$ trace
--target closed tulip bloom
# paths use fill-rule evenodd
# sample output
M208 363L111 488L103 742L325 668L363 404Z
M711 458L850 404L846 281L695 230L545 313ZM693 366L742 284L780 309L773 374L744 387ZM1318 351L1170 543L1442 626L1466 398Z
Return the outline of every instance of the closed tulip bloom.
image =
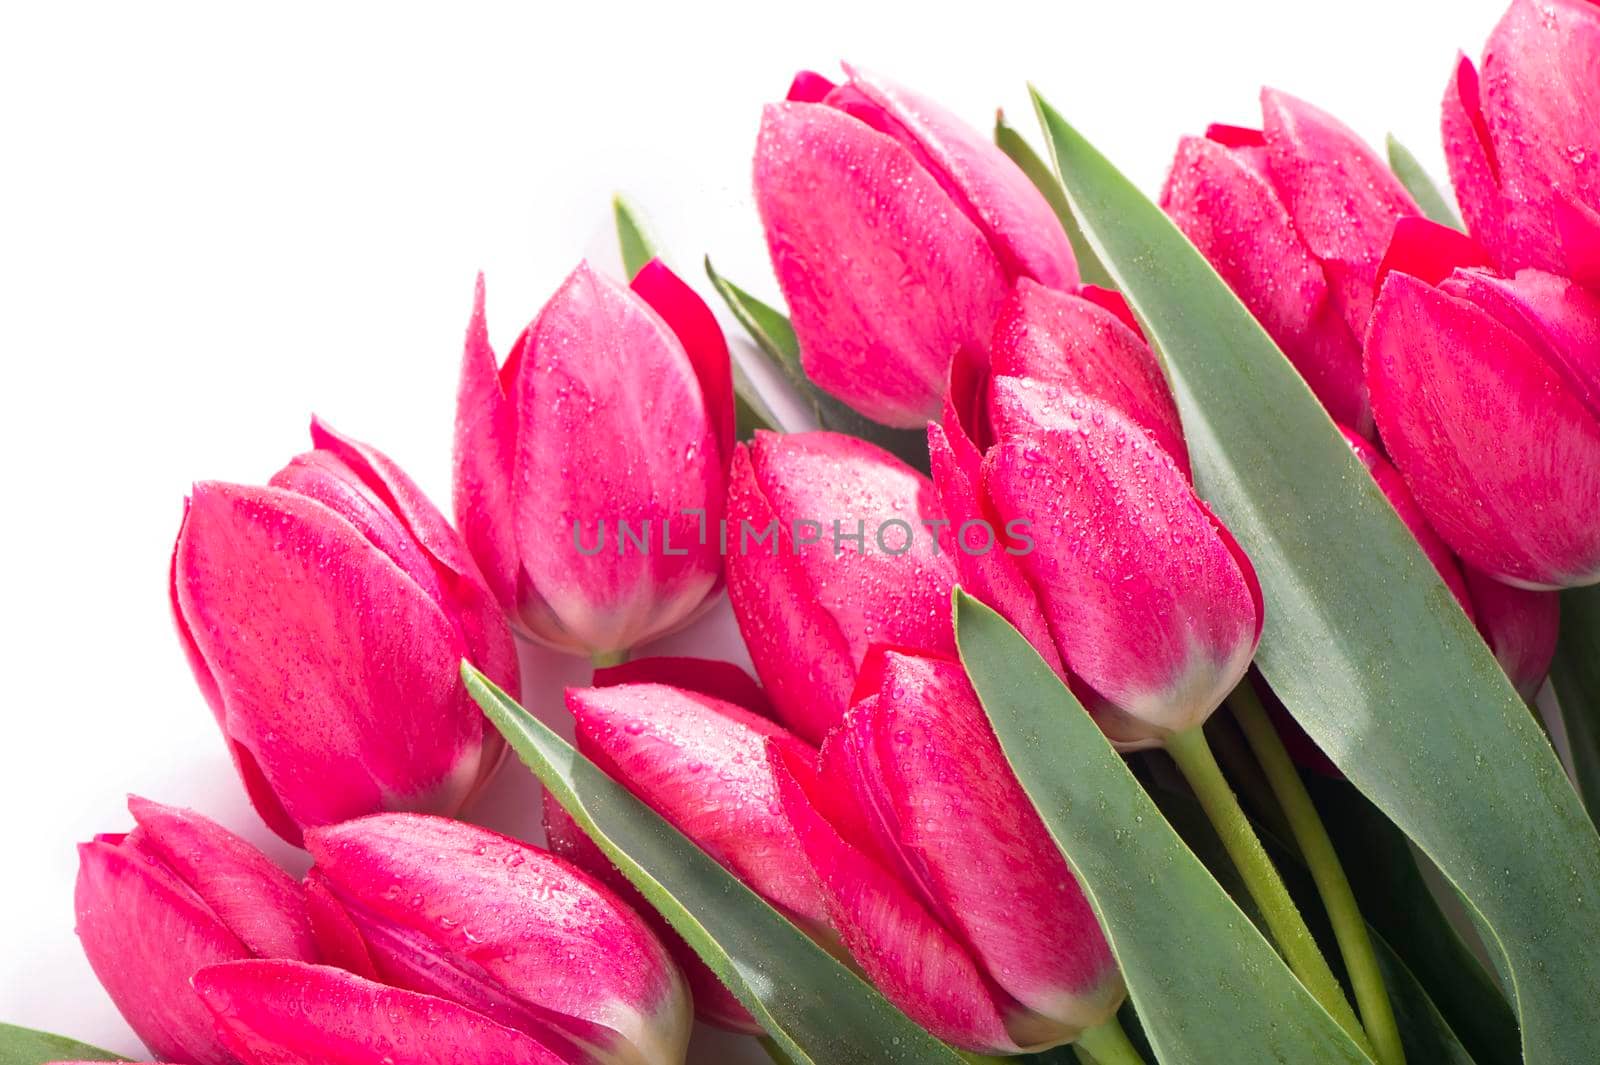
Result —
M79 847L80 864L75 897L78 936L92 968L125 1019L156 1058L198 1065L233 1065L235 1059L219 1038L212 1017L190 986L191 977L204 966L259 957L316 961L317 955L304 903L295 881L242 839L197 814L135 797L128 804L138 826L126 834L103 835Z
M1115 317L1074 297L1021 286L996 336L991 376L958 364L945 423L929 429L935 484L955 531L963 587L1007 617L1076 691L1108 736L1126 750L1154 746L1203 722L1244 674L1261 632L1262 604L1253 569L1232 538L1193 492L1175 408L1151 349ZM983 551L965 528L980 519L1024 532Z
M792 314L805 372L818 385L871 419L896 427L920 427L938 414L950 360L959 348L985 349L994 317L1012 282L1023 276L1054 288L1074 288L1079 278L1069 241L1047 202L1017 166L989 140L928 99L857 68L846 67L848 79L840 85L812 72L797 76L786 101L766 108L756 152L753 184L775 272Z
M1507 274L1530 267L1573 277L1593 287L1600 287L1600 80L1600 9L1590 0L1514 0L1487 42L1480 71L1461 55L1443 101L1443 133L1451 177L1464 217L1473 236L1493 254L1496 265Z
M212 482L197 483L188 504L172 562L172 597L177 623L197 679L219 721L252 802L270 828L297 845L304 829L392 808L455 812L487 779L503 757L504 741L484 721L456 673L463 656L515 691L518 675L515 647L505 623L459 538L408 477L381 453L313 422L313 450L296 458L262 488Z
M307 880L313 923L324 954L350 970L400 988L446 999L526 1035L560 1054L560 1060L598 1065L675 1065L683 1060L691 1022L689 998L678 971L644 921L605 886L561 858L518 841L461 822L421 815L384 814L314 830L306 836L315 864Z
M488 340L481 279L464 355L458 404L455 455L455 509L464 537L502 607L522 635L565 652L609 659L692 621L720 587L721 559L714 533L722 514L733 431L731 372L726 344L708 308L659 262L651 262L628 287L581 264L557 291L500 364Z
M1321 110L1279 91L1262 91L1263 129L1212 126L1205 137L1182 140L1162 195L1162 207L1216 269L1288 357L1335 420L1370 433L1371 417L1363 392L1361 348L1371 311L1377 270L1397 220L1421 211L1383 161L1347 127Z
M1431 525L1466 563L1501 581L1527 588L1559 588L1600 582L1600 456L1600 298L1562 276L1528 268L1509 278L1472 265L1450 269L1426 251L1428 229L1419 225L1398 233L1368 339L1367 378L1382 440Z
M387 986L336 968L285 961L241 961L211 966L196 974L194 988L215 1017L223 1038L241 1065L572 1065L583 1060L560 1054L517 1029L501 1025L485 1015L448 999Z
M784 724L816 744L845 712L867 647L880 642L951 655L955 649L948 597L956 579L955 565L940 543L945 528L930 480L888 453L859 439L827 432L795 434L758 433L754 442L738 447L731 477L728 519L728 587L733 610L763 685Z

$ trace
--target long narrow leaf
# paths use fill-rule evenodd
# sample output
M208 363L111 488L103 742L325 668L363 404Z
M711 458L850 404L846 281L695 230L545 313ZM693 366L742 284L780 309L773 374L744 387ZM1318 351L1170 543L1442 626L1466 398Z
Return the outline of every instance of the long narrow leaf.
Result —
M1557 653L1552 669L1552 679L1569 742L1578 787L1593 820L1600 823L1600 586L1562 592L1560 636Z
M1059 174L1083 227L1164 358L1175 389L1200 491L1252 558L1265 594L1266 622L1257 665L1297 720L1356 786L1429 855L1492 929L1511 967L1525 1060L1531 1065L1600 1061L1600 842L1542 733L1424 555L1287 360L1201 256L1158 209L1051 108L1035 96Z
M1387 139L1387 153L1391 169L1411 194L1425 215L1431 220L1460 230L1464 228L1461 220L1442 190L1412 153L1391 133Z
M957 640L963 660L1011 766L1087 893L1121 967L1150 1042L1163 1065L1216 1065L1223 1062L1366 1065L1370 1062L1290 972L1273 949L1179 837L1083 708L1023 637L995 612L959 590L956 595Z
M1037 153L1025 137L1006 122L1003 112L997 112L994 133L995 144L1019 167L1046 199L1062 224L1071 244L1083 282L1105 287L1113 287L1113 281L1082 233L1054 171Z
M0 1023L0 1065L44 1065L49 1062L62 1061L126 1061L127 1059L84 1043L61 1036L8 1024Z
M461 673L471 695L521 758L590 837L729 988L796 1065L925 1065L963 1065L957 1053L922 1030L649 808L526 711L467 662Z
M622 258L626 276L631 280L653 259L657 257L657 252L649 236L639 211L628 199L619 194L613 197L613 213Z

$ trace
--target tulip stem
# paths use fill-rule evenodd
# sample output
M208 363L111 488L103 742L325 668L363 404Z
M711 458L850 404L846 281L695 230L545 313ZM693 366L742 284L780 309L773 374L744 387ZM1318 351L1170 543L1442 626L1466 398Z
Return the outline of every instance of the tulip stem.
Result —
M594 653L591 657L592 664L596 669L613 667L626 663L629 659L630 653L627 648L617 650Z
M1366 924L1334 846L1305 785L1250 682L1245 679L1227 700L1289 823L1290 829L1311 873L1329 918L1351 982L1363 1023L1374 1044L1379 1065L1405 1065L1405 1057L1394 1014Z
M1106 1022L1084 1031L1076 1041L1075 1048L1082 1054L1087 1053L1096 1065L1146 1065L1145 1059L1135 1047L1120 1024L1114 1013Z
M1313 996L1365 1052L1371 1053L1369 1040L1341 988L1216 761L1201 728L1197 727L1169 736L1165 747L1195 792L1198 799L1245 884L1289 968Z

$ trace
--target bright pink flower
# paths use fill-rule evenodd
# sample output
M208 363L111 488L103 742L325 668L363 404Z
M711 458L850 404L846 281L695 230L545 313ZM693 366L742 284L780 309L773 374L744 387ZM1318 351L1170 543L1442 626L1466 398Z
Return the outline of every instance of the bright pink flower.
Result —
M1560 616L1559 595L1555 592L1517 588L1498 581L1470 567L1464 567L1465 578L1472 597L1477 626L1511 681L1525 700L1531 703L1547 677L1556 651Z
M488 339L481 278L465 351L458 403L455 464L455 511L466 541L501 605L525 636L561 650L593 656L625 651L682 627L696 616L719 587L721 560L714 535L722 513L734 429L729 354L713 316L693 292L658 262L651 262L628 288L581 264L539 313L500 367Z
M1421 211L1388 168L1354 133L1331 116L1287 94L1268 89L1262 92L1263 130L1213 125L1205 137L1182 140L1162 197L1163 207L1267 330L1335 419L1367 432L1371 419L1363 392L1361 346L1372 306L1378 267L1397 219Z
M956 576L954 564L940 544L942 520L930 480L879 448L855 438L824 432L782 435L759 432L752 444L737 449L730 484L727 539L729 596L743 636L763 684L782 721L815 744L846 711L859 667L869 645L880 642L946 654L955 652L949 598Z
M1253 569L1230 535L1192 491L1177 414L1152 351L1129 328L1080 299L1022 286L996 334L992 377L958 359L944 425L929 427L929 440L939 498L954 530L963 587L1005 615L1072 686L1112 740L1129 749L1161 744L1169 734L1200 725L1245 672L1259 637L1263 610ZM990 542L991 528L1006 534Z
M1415 224L1397 232L1368 339L1366 376L1382 440L1432 527L1465 562L1499 579L1523 587L1564 587L1600 582L1600 447L1600 298L1565 278L1529 268L1508 279L1472 265L1449 269L1428 246L1428 226Z
M437 817L387 813L310 831L306 841L316 863L308 878L318 939L327 957L388 984L453 1001L558 1051L565 1062L674 1065L682 1060L690 1028L690 1003L681 976L644 920L598 881L554 855L484 829Z
M1443 132L1452 181L1470 231L1492 253L1499 268L1507 274L1530 267L1573 277L1593 287L1600 287L1600 78L1600 7L1590 0L1514 0L1491 35L1484 51L1481 74L1461 55L1443 101Z
M806 374L819 386L877 422L900 427L919 427L937 415L951 357L961 348L985 349L994 315L1013 280L1025 276L1049 287L1071 289L1079 281L1070 243L1047 202L1015 164L987 139L933 102L876 76L847 66L848 80L839 86L817 74L798 75L786 101L766 108L755 158L754 188L775 270L792 314Z
M264 489L206 481L194 486L172 560L172 598L177 623L196 676L219 721L254 806L272 829L298 845L302 829L387 809L457 810L495 770L505 749L458 680L459 661L468 657L500 684L516 691L518 668L511 635L459 538L408 477L380 452L312 423L313 450L293 459Z
M93 970L135 1033L158 1058L200 1065L233 1065L234 1059L219 1039L212 1018L190 986L191 977L203 966L257 957L317 960L306 909L295 881L242 839L199 815L134 797L128 802L138 826L130 833L101 836L79 847L80 864L75 899L78 935Z
M567 1065L584 1059L561 1055L524 1033L447 999L386 986L336 968L289 961L239 961L207 967L195 976L194 988L216 1019L224 1040L242 1065Z

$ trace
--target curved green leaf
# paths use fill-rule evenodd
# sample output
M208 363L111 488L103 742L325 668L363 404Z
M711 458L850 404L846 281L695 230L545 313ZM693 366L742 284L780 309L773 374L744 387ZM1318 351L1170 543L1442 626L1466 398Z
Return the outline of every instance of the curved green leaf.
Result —
M1600 585L1562 592L1560 637L1551 675L1570 746L1577 785L1592 819L1600 823Z
M1061 222L1071 244L1083 282L1103 287L1113 287L1114 283L1081 231L1055 173L1021 134L1006 122L1003 111L997 111L994 133L995 143L1024 173L1045 198Z
M649 236L641 215L637 208L621 194L613 196L613 210L616 229L626 276L631 280L658 254Z
M1526 1062L1557 1065L1600 1060L1600 842L1544 736L1440 578L1303 382L1242 304L1160 210L1036 95L1058 172L1080 222L1164 358L1178 400L1199 490L1251 556L1265 594L1267 619L1256 664L1293 715L1350 780L1426 853L1491 927L1512 969Z
M84 1043L61 1036L8 1024L0 1023L0 1065L43 1065L48 1062L63 1061L124 1061L131 1060Z
M1438 223L1460 230L1464 229L1462 222L1445 193L1416 158L1394 135L1389 134L1386 141L1388 158L1391 169L1410 193L1427 218Z
M1176 833L1089 716L1027 641L996 613L958 589L956 596L957 641L966 668L1010 763L1057 844L1082 883L1117 958L1150 1043L1163 1065L1215 1065L1222 1062L1370 1065L1369 1060L1293 976L1269 944Z
M796 1065L963 1065L960 1055L924 1031L634 796L529 713L465 661L461 672L469 692L514 750L619 869L680 934L769 1033L778 1048Z

